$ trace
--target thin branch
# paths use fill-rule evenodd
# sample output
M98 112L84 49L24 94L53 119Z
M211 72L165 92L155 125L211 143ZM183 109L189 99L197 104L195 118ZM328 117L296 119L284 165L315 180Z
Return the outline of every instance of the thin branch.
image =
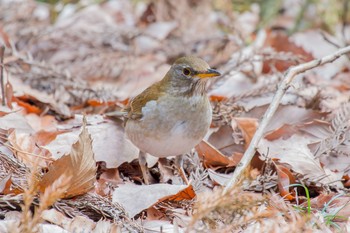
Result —
M234 173L225 189L224 188L224 193L228 192L232 187L236 185L242 176L243 172L248 166L255 153L258 146L259 142L263 136L265 130L270 121L277 109L282 98L286 91L291 85L291 83L294 77L299 74L314 68L334 61L340 57L350 52L350 45L339 50L334 53L319 59L314 60L309 62L298 65L291 68L287 71L283 80L281 81L269 107L265 113L257 130L253 137L251 142L239 164L237 166Z
M2 105L4 106L6 105L5 96L5 88L4 88L5 86L3 74L4 62L3 64L4 58L5 47L3 44L0 48L0 81L2 97Z

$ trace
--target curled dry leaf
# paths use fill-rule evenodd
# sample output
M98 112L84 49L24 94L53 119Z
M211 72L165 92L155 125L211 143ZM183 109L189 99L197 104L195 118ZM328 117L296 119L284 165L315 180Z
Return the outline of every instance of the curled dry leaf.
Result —
M68 173L72 174L72 178L69 187L63 197L72 197L86 193L94 187L94 183L96 179L95 175L97 169L96 164L94 158L92 147L92 140L87 130L86 125L86 121L84 117L83 131L80 134L77 142L73 144L71 151L68 155L65 155L55 161L50 165L49 170L42 178L40 182L40 189L42 192L48 187L57 179L63 174Z
M6 195L11 193L11 185L12 183L11 174L8 175L0 180L0 194L4 194Z
M295 198L289 191L291 187L289 186L296 183L296 179L295 178L291 172L290 169L285 166L277 161L278 160L273 159L273 163L275 166L277 172L278 180L278 185L279 191L281 196L289 200L289 201L293 201Z
M203 161L205 167L231 167L236 166L239 162L241 158L240 156L236 156L228 157L224 155L218 150L209 143L204 140L202 140L195 148L199 156Z

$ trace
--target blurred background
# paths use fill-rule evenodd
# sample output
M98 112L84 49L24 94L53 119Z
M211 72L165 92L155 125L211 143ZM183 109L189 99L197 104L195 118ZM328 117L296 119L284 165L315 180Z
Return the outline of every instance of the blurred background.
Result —
M218 68L226 74L232 71L243 71L254 82L258 80L255 76L275 70L283 72L289 66L321 56L350 43L350 23L349 0L260 0L250 1L228 0L181 0L175 1L129 0L113 0L109 1L89 0L76 1L66 0L0 0L0 40L9 48L5 52L21 56L25 60L44 62L56 71L34 71L43 68L29 64L32 72L36 72L35 80L27 74L23 74L22 80L30 79L30 86L53 93L58 88L56 84L66 78L60 77L60 81L47 80L49 76L69 74L74 80L84 80L94 87L113 86L113 95L119 99L125 99L138 93L145 87L161 78L174 60L180 56L191 54L201 57L209 62L211 66ZM220 90L220 95L232 95L224 90ZM256 60L267 61L261 64L255 64ZM103 98L109 99L110 95Z

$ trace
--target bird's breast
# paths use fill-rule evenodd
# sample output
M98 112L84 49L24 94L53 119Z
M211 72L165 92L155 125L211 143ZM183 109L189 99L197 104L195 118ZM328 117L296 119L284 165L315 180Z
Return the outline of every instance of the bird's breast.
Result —
M130 140L143 151L159 157L173 156L185 153L198 144L205 135L210 125L212 117L210 102L206 96L179 97L171 96L162 97L157 100L149 101L142 109L143 117L139 120L128 120L126 127L126 132Z

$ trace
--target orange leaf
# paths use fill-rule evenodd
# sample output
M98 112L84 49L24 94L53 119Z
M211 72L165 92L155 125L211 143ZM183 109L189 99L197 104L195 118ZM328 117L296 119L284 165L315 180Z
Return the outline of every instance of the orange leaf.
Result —
M191 184L187 188L180 191L176 194L166 197L163 198L159 200L160 202L163 201L167 200L172 201L192 200L196 195Z
M87 104L93 107L106 106L112 106L116 104L116 102L114 101L104 101L93 99L91 99L87 101Z
M295 199L295 197L290 193L289 189L291 188L290 185L296 183L296 181L293 175L288 168L281 164L280 165L278 161L274 161L273 163L275 166L277 172L278 178L278 185L279 191L281 196L291 201Z
M0 192L1 194L5 194L6 195L11 193L11 185L12 183L11 174L8 175L2 179L0 181Z
M218 150L215 148L209 143L203 140L195 147L195 148L200 158L203 159L203 164L206 168L211 167L231 167L236 166L239 162L241 158L240 156L239 158L235 156L231 157L228 157L224 155Z
M42 110L38 107L29 103L25 102L25 99L24 101L19 98L20 97L16 98L18 97L13 97L13 101L17 103L20 106L27 110L28 113L33 113L38 114L38 115L42 113Z
M209 97L211 102L212 101L220 102L227 99L227 97L218 95L212 95Z

